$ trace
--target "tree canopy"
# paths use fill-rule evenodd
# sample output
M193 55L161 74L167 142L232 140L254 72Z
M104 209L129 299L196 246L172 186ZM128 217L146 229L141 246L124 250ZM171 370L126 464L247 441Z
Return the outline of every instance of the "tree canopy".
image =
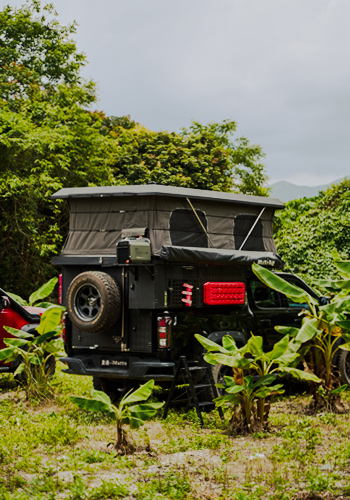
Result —
M127 117L109 117L100 111L91 111L91 107L96 104L96 89L94 81L84 81L80 71L87 62L84 54L79 53L72 38L76 29L75 24L63 27L59 23L53 6L42 6L39 1L33 0L18 8L8 5L0 11L0 64L2 68L0 79L0 216L1 220L0 235L0 286L23 296L57 272L50 264L51 257L59 252L68 230L67 210L65 204L51 201L50 196L61 187L124 184L144 184L151 180L161 184L263 195L267 195L266 176L261 160L263 153L260 146L251 145L246 138L236 137L236 123L230 120L206 125L195 123L177 133L151 131Z
M286 208L275 215L275 240L277 244L278 251L286 263L286 269L303 276L305 280L311 283L315 279L339 277L334 265L331 252L335 248L343 259L349 259L350 255L350 180L346 180L332 187L313 198L305 198L291 201L286 204Z

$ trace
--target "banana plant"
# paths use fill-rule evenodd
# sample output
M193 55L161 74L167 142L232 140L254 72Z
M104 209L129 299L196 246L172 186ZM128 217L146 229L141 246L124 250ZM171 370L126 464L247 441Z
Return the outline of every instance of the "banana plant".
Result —
M301 343L287 335L274 345L273 349L269 352L263 352L263 338L258 336L252 336L245 346L238 348L233 338L227 334L222 340L222 345L212 341L200 335L196 334L197 339L207 351L204 357L205 361L210 364L221 364L233 368L233 376L224 376L225 383L217 385L228 393L215 399L217 406L232 405L233 409L230 421L233 431L238 432L244 430L251 432L266 427L267 423L270 405L265 400L271 396L284 393L282 384L270 385L275 382L277 373L280 377L285 374L290 374L298 379L319 381L318 377L295 367L301 358L297 351L300 347ZM258 378L254 382L253 374Z
M29 333L24 331L9 327L3 327L13 336L10 338L5 338L4 342L7 347L0 350L0 361L19 363L13 375L20 377L28 398L41 398L50 395L52 392L50 384L50 380L55 370L55 359L62 353L62 341L59 337L62 330L62 315L64 308L60 306L54 305L45 310L41 317L40 323L36 330L36 334Z
M309 308L304 310L301 329L279 326L275 328L278 332L294 337L295 341L307 345L309 363L304 356L303 362L307 371L316 374L320 379L320 388L312 384L315 411L321 405L331 408L335 411L343 411L343 407L338 396L347 386L334 387L337 383L337 378L332 370L334 357L339 349L350 350L350 323L349 319L350 305L349 285L350 281L350 261L343 261L334 259L334 263L344 279L331 284L334 290L336 285L338 293L334 295L328 304L320 305L317 300L306 292L291 284L267 269L254 263L252 267L254 273L264 284L277 291L284 294L296 302L308 304Z
M15 294L9 292L5 292L16 301L23 306L33 306L46 308L52 305L51 303L47 302L42 302L43 299L49 297L53 291L58 281L58 277L54 277L44 284L37 290L32 293L27 301L21 297Z
M134 391L130 390L120 401L118 406L113 404L107 394L101 391L93 390L91 393L91 398L72 396L70 397L71 401L79 407L83 409L95 412L106 412L114 415L116 421L117 435L114 445L116 451L123 454L133 451L134 448L125 426L129 425L131 429L136 429L143 425L145 421L154 416L159 408L163 406L165 402L151 403L143 403L130 406L131 404L147 400L151 394L154 386L154 380L151 380L146 383Z

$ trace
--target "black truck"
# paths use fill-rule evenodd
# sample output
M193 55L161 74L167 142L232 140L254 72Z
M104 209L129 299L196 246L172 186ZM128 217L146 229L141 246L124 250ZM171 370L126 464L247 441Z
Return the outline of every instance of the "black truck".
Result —
M263 336L266 346L271 345L279 338L274 325L300 325L303 306L264 286L250 271L253 261L277 271L283 269L283 262L276 252L272 230L273 212L285 208L279 200L269 198L149 184L149 185L75 188L60 189L52 198L67 200L70 208L70 231L61 255L52 259L55 265L61 266L63 301L67 309L65 345L67 357L61 359L68 365L67 373L93 376L95 388L102 389L111 394L124 389L132 383L153 379L160 385L166 385L173 379L175 364L182 354L189 360L199 360L202 356L202 348L193 335L198 332L217 342L226 334L232 335L238 345L244 345L251 333ZM323 300L297 276L282 273L283 277L304 289L318 299ZM214 370L215 379L221 378L223 367Z

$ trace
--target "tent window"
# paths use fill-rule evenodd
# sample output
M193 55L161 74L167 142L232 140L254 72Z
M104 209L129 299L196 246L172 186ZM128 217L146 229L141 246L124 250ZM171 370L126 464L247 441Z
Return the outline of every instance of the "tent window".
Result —
M208 248L208 240L207 236L193 211L190 209L176 209L171 213L170 220L170 237L173 246L196 247L201 247ZM200 209L195 211L204 227L207 231L207 221L204 213Z
M235 249L239 249L252 227L258 216L246 214L241 214L236 216L234 222L233 234L235 243ZM253 230L245 244L242 250L260 251L264 251L266 250L264 245L262 233L262 222L260 219L255 226Z

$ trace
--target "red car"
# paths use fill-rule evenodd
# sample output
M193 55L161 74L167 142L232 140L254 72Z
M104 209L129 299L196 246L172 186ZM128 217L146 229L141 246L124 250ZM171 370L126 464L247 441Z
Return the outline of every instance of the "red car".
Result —
M0 349L7 347L4 342L4 338L9 338L12 336L3 328L7 326L23 330L30 333L33 333L40 323L40 316L46 310L40 307L24 306L20 305L18 302L8 295L0 287ZM5 363L4 361L0 361L0 373L14 372L19 362Z

